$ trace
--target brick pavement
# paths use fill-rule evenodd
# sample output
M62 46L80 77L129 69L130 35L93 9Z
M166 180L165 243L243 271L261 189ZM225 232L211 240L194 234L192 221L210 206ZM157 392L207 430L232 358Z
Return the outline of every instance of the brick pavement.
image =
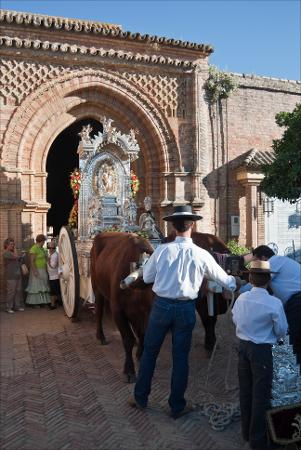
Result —
M1 449L22 450L60 449L149 450L241 450L243 446L239 432L239 422L233 422L224 432L216 432L211 429L206 418L198 410L175 421L168 416L167 402L170 374L170 343L168 338L159 357L148 410L143 412L131 409L127 404L127 399L131 396L133 387L122 382L123 352L119 334L113 325L107 321L105 329L110 345L102 347L95 338L95 322L92 312L82 312L80 322L73 323L66 318L61 308L55 311L30 309L11 315L0 311L1 393ZM199 323L195 328L191 358L191 377L187 396L197 403L202 399L208 364L208 359L202 345L203 332ZM212 382L221 393L224 379L217 373Z

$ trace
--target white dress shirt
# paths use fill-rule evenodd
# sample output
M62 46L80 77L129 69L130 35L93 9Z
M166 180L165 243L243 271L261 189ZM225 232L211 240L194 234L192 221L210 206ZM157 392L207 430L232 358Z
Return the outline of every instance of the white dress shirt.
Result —
M282 303L279 299L269 294L265 288L253 287L251 290L240 295L237 299L232 310L233 317L233 321L236 326L236 334L238 338L246 341L250 341L256 344L275 344L280 339L286 335L288 326Z
M297 293L301 293L301 266L299 263L288 257L275 255L270 258L269 260L271 271L279 273L271 274L272 282L271 280L271 285L274 295L282 301L284 305L290 297Z
M157 295L162 297L182 300L193 299L197 298L198 293L204 277L215 281L227 289L232 290L236 289L236 282L234 277L227 275L225 271L218 265L210 253L194 244L191 238L178 236L172 243L159 245L143 267L143 279L145 283L154 283L153 290Z

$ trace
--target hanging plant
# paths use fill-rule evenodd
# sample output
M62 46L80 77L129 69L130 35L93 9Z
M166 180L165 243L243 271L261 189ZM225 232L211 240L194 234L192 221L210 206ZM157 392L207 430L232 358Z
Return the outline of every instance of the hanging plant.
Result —
M77 228L78 224L78 200L76 199L70 212L68 220L68 224L70 227L71 228Z
M71 171L70 178L70 184L73 194L74 199L78 199L79 195L79 192L81 184L81 177L79 169L74 169L72 173Z
M138 178L135 173L131 169L130 176L130 182L131 194L133 198L134 198L139 190L140 183Z
M72 228L77 228L78 224L78 200L81 183L81 175L79 169L76 168L71 172L70 177L70 186L72 190L74 201L74 203L69 215L68 221L68 225Z
M238 87L238 83L235 76L218 70L215 66L209 66L209 76L205 84L205 88L208 92L210 96L211 103L215 103L218 100L224 98L228 98L232 92L234 92Z

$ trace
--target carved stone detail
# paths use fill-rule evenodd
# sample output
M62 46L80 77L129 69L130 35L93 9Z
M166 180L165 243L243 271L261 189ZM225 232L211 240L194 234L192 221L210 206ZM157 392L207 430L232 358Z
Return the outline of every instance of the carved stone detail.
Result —
M186 84L182 77L178 76L170 76L154 75L145 73L127 72L121 72L120 74L126 79L132 82L137 86L138 86L151 98L156 102L165 113L166 117L181 117L185 116L186 106Z
M3 87L1 93L5 100L18 105L32 92L40 85L59 76L63 73L68 73L72 70L67 67L49 65L45 65L38 63L32 63L21 61L6 59L1 59L0 64L0 83Z

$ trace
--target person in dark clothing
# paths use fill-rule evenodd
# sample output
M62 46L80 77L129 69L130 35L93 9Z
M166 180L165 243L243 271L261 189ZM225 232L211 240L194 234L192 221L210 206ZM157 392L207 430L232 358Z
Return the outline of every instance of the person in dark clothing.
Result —
M250 269L250 283L254 286L251 290L240 295L237 299L232 310L233 320L236 327L236 334L239 339L239 352L238 369L240 402L242 435L245 441L249 441L252 450L264 450L273 448L273 444L269 445L266 421L266 412L270 407L273 372L272 345L285 336L287 331L287 322L281 300L271 295L266 290L271 278L269 262L265 261L252 261Z
M4 272L6 284L6 310L9 314L13 314L15 310L16 311L24 311L22 297L22 280L21 267L20 263L22 258L19 256L15 247L15 242L13 238L7 238L4 242L4 250L3 254L4 266Z
M251 257L254 260L268 261L269 262L272 273L270 285L274 295L282 301L288 322L290 342L296 355L297 362L300 366L300 372L301 370L301 265L292 259L285 256L276 255L271 248L265 245L261 245L253 250Z

